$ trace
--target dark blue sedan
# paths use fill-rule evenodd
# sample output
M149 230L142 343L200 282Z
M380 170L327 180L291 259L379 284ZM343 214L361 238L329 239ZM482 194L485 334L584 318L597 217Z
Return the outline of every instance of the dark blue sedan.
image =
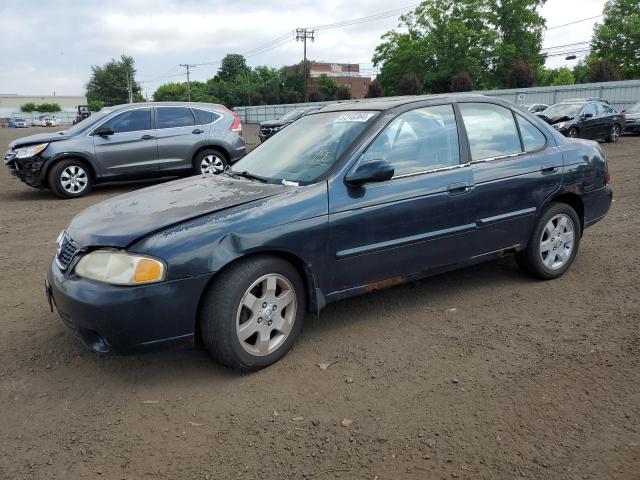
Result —
M56 255L46 276L46 294L68 328L97 352L128 352L171 342L201 339L214 357L228 366L247 370L265 367L283 357L300 333L306 312L318 313L327 303L513 253L523 270L540 279L558 278L569 268L577 254L583 230L606 216L612 201L608 167L601 147L595 142L566 138L545 123L501 100L483 96L457 95L394 99L328 106L297 121L220 175L204 175L154 186L105 201L80 213L59 237Z

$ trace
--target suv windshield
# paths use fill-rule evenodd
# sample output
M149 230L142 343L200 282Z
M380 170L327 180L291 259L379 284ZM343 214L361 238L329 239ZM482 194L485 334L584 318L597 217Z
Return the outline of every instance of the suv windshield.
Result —
M550 107L546 109L541 113L548 118L561 117L567 116L570 117L576 117L583 108L585 104L571 103L566 104L557 104Z
M275 183L286 181L307 184L315 182L332 167L342 154L378 113L376 112L350 111L339 111L314 114L303 117L249 153L231 168L231 174L244 172L267 179Z

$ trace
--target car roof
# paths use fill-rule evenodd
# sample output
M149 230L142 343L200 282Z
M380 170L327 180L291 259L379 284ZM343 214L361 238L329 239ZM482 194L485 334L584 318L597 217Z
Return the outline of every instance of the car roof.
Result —
M116 111L128 108L128 107L159 106L177 106L193 108L215 108L224 110L228 110L224 105L212 103L200 102L170 102L140 102L136 103L122 104L108 107L104 107L112 111Z
M372 99L367 99L330 104L324 107L319 111L323 112L357 110L372 110L383 111L404 105L432 100L447 100L453 102L474 99L485 101L490 99L499 101L495 103L502 103L497 97L493 97L477 94L436 94L432 95L418 95L395 97L387 97Z

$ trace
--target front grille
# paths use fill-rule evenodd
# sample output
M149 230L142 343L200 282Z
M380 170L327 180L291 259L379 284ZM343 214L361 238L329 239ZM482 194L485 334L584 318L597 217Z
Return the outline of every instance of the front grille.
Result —
M73 259L80 249L77 245L65 232L62 236L57 246L56 257L56 263L62 270L66 270L70 264Z

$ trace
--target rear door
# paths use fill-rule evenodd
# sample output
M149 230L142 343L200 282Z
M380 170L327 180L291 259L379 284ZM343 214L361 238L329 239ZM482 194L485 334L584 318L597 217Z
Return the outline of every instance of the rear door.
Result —
M579 137L581 138L592 139L597 138L602 135L603 126L602 125L602 119L598 117L598 112L595 103L588 103L582 111L582 116L583 120L580 126ZM589 114L591 117L587 118Z
M93 135L95 154L99 167L105 176L114 176L134 172L153 171L158 158L158 153L155 135L155 131L152 127L152 108L147 107L133 109L117 114L97 127L110 128L115 134L107 136Z
M526 244L542 205L550 195L560 187L562 172L562 156L551 136L547 137L535 124L519 114L503 106L489 103L460 103L459 107L468 137L475 188L474 194L476 201L475 222L477 226L475 246L475 257Z
M401 114L383 129L354 166L374 160L386 160L395 167L394 178L384 182L367 184L357 188L346 185L342 177L335 177L329 184L329 206L330 250L332 254L333 289L337 291L363 285L374 288L378 282L458 262L472 255L472 239L475 200L472 171L460 151L460 135L452 104L420 108Z
M162 170L191 168L193 155L198 148L205 144L207 136L206 128L198 124L194 114L190 108L181 106L156 106L156 132L158 140L158 152L159 156L158 168Z

